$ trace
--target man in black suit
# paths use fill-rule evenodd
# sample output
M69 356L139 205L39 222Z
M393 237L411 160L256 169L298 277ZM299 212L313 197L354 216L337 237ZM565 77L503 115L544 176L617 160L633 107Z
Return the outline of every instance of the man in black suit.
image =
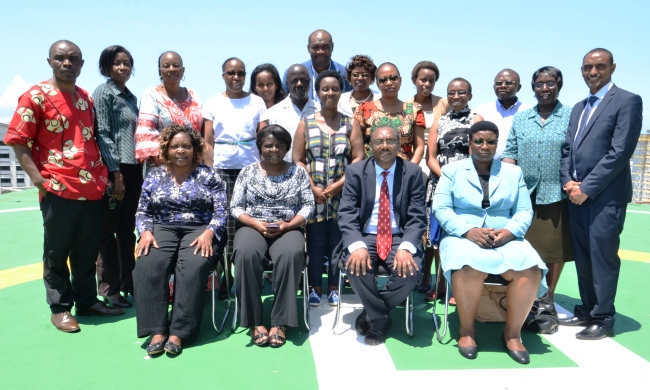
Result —
M364 308L354 324L358 334L364 335L366 344L377 345L385 341L385 332L391 327L390 310L402 303L417 285L421 275L419 271L423 255L421 242L426 223L422 175L419 166L397 157L399 138L396 130L389 126L376 128L371 137L371 146L374 157L349 165L346 170L345 181L339 210L339 225L343 238L338 248L338 258L344 261L351 287L359 296ZM391 272L390 279L381 291L377 291L374 276L380 266Z
M612 53L605 49L597 48L587 53L583 59L582 75L590 91L589 97L574 106L571 116L562 155L561 176L563 187L570 199L569 216L580 293L582 304L575 306L574 317L559 321L562 325L587 326L575 336L580 339L595 340L614 335L615 309L614 304L620 268L620 260L618 253L627 205L632 199L632 187L630 161L638 141L642 124L642 102L641 97L617 87L610 80L616 68Z

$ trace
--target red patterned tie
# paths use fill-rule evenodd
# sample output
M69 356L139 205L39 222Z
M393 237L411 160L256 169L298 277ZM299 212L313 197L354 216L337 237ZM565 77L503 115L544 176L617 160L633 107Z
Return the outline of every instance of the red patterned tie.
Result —
M381 187L377 228L376 247L377 253L381 260L385 261L391 250L392 242L392 233L390 217L390 204L387 177L389 173L388 171L381 172L384 178L384 180Z

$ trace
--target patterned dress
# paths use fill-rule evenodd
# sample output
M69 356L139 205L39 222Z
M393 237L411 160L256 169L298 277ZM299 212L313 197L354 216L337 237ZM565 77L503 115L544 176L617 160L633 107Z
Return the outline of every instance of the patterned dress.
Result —
M323 189L340 180L345 173L345 169L351 160L351 150L350 137L352 130L352 119L348 116L342 115L338 131L333 134L324 133L318 126L315 115L311 115L305 118L306 128L306 150L305 148L307 170L316 186ZM337 219L338 208L341 194L328 199L327 203L317 204L314 214L308 223L320 222L330 219Z
M138 124L136 131L136 157L140 163L149 157L159 155L159 133L166 127L172 124L176 124L187 125L196 131L201 132L203 120L201 101L198 95L192 90L186 87L187 95L187 99L180 102L173 101L163 92L164 87L159 85L146 90L141 100Z
M407 102L403 103L403 110L396 112L388 112L378 108L376 104L378 101L367 102L358 107L354 115L354 119L360 124L360 128L364 138L364 149L366 158L372 157L372 151L370 145L370 138L372 133L379 127L388 125L398 130L400 147L397 155L405 160L409 160L413 157L414 149L413 140L414 138L413 125L425 126L425 120L419 104Z
M440 118L438 124L437 151L437 160L441 169L445 165L449 163L462 160L469 157L469 137L468 133L469 127L473 124L476 113L471 111L468 106L462 110L457 112L452 110ZM439 178L431 173L427 185L426 201L427 209L427 218L430 218L431 203L436 186ZM427 222L427 237L430 237L430 221Z

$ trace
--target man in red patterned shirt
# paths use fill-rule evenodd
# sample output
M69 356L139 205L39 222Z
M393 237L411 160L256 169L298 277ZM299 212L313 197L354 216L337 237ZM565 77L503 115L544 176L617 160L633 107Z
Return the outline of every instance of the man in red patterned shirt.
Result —
M48 62L53 71L51 78L32 87L19 98L18 107L9 126L4 142L13 147L19 163L39 190L40 206L44 222L44 236L43 275L48 303L52 311L51 322L59 331L74 332L80 330L77 322L70 313L72 305L76 303L76 315L92 315L107 316L123 314L122 309L110 307L98 301L95 277L95 265L100 243L102 212L101 200L107 185L107 170L102 161L94 135L94 119L92 99L85 90L74 85L84 63L80 49L74 43L63 40L54 43L50 48ZM66 263L69 257L70 272Z

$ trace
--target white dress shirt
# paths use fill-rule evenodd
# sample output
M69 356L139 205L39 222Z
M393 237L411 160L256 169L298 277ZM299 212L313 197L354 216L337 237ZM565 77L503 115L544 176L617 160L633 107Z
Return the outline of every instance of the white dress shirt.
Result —
M384 179L383 175L384 169L375 164L376 180L375 199L371 216L367 227L364 231L365 234L377 235L377 225L379 210L381 187L383 183ZM394 162L392 166L387 170L389 173L386 178L388 188L390 203L390 213L391 227L393 235L400 234L400 230L395 220L393 205L393 191L394 177L396 166L396 162ZM407 241L403 241L397 249L402 249L407 250L413 254L415 254L417 250L413 244ZM348 246L348 249L350 253L359 248L367 248L363 241L357 241Z
M496 124L499 130L499 134L496 152L494 158L496 160L500 160L503 152L505 150L507 141L512 124L513 118L516 113L527 109L531 107L530 105L523 103L519 100L509 108L505 108L497 99L496 101L483 104L477 107L475 111L478 115L482 116L484 120L492 122Z
M280 125L289 132L293 141L296 130L301 120L310 115L314 114L317 110L317 105L313 100L309 99L301 111L294 103L288 95L285 99L268 109L261 117L261 121L268 121L268 125L275 124ZM292 162L291 147L285 155L284 160L288 162Z

